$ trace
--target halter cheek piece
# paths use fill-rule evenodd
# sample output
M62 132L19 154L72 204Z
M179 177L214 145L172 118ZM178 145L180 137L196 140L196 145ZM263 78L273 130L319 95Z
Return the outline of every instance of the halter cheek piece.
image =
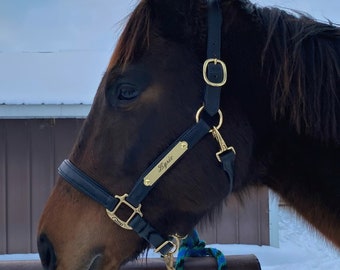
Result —
M196 115L196 124L187 130L160 155L145 171L139 178L131 192L120 196L117 195L113 196L103 187L93 179L87 175L68 160L64 160L58 169L59 174L63 178L75 188L105 207L108 215L114 222L123 228L129 230L133 230L152 245L156 251L166 256L175 252L179 246L176 235L165 238L144 218L141 208L141 203L153 188L164 173L172 167L179 159L199 142L204 137L211 132L213 136L218 142L221 149L216 153L217 160L222 163L222 167L228 176L230 183L230 192L232 192L234 172L233 168L235 156L235 148L227 146L218 130L221 126L223 122L223 116L219 108L221 87L227 82L227 70L225 64L220 59L221 33L222 17L219 0L208 0L208 30L207 59L204 63L203 68L203 76L206 83L206 87L204 99L204 104L198 111ZM209 126L205 120L201 118L201 111L205 111L207 115L212 116L219 115L219 122L217 126ZM130 209L131 212L128 218L123 220L116 214L122 205Z

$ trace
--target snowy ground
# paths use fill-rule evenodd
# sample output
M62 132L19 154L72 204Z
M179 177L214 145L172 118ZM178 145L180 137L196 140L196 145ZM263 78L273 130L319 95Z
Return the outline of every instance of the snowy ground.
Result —
M280 248L264 246L240 245L213 245L221 250L225 255L255 254L260 261L263 270L340 270L340 251L338 251L328 243L317 233L311 229L302 221L288 210L284 208L280 208L279 213L279 236ZM0 260L23 260L38 259L38 254L31 254L27 255L0 255ZM158 257L158 255L154 254L150 251L147 257Z
M247 254L251 253L256 255L260 261L263 270L340 270L340 251L336 249L327 242L316 232L311 229L305 222L285 208L280 208L279 213L279 236L280 248L276 248L265 246L227 245L218 247L226 254Z

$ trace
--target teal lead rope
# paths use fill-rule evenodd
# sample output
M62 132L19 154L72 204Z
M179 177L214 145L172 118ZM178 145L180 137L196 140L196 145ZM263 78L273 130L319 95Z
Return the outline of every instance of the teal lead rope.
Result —
M175 269L178 270L184 270L184 262L186 257L203 257L207 256L214 257L217 262L217 270L226 270L227 266L225 258L223 253L217 249L213 248L205 248L206 243L204 241L200 240L198 234L196 230L195 230L185 238L182 242L179 249Z

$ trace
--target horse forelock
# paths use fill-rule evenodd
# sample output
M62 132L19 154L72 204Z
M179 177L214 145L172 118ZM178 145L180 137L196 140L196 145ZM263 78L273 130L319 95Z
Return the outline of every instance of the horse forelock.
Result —
M108 71L115 66L120 66L124 67L138 58L144 52L149 48L151 35L159 35L172 40L176 42L185 43L192 49L196 51L198 55L204 54L206 47L207 32L206 17L206 12L207 4L205 0L168 1L146 0L142 0L130 15L127 23L119 39L116 47L108 65ZM235 0L231 1L221 1L222 8L231 5L241 9L245 9L249 12L253 10L254 6L247 0ZM233 20L230 18L226 18L226 21Z
M150 37L150 32L151 10L147 2L148 1L141 1L139 4L131 14L127 23L118 41L117 45L111 58L107 70L110 70L116 66L120 66L124 69L126 65L130 63L149 47Z
M205 19L205 15L202 11L206 6L205 1L186 1L185 5L181 6L182 10L178 8L171 11L169 7L171 0L168 4L150 0L142 0L137 6L131 14L125 27L119 39L116 47L108 65L108 71L117 65L124 69L127 65L136 60L149 48L151 36L160 36L181 43L189 42L193 45L193 49L197 50L199 45L206 37L205 24L201 21ZM171 24L176 21L181 23L181 28ZM176 16L172 16L172 12L176 11ZM185 18L182 21L177 18ZM166 25L172 25L168 28ZM199 15L203 14L204 18Z
M116 47L108 65L108 71L116 66L124 67L138 58L144 52L149 48L151 35L162 36L167 39L180 43L187 43L187 46L196 51L197 55L201 56L205 54L206 47L207 31L206 16L207 2L204 0L199 1L195 0L177 1L172 1L142 0L130 15L126 25L119 39ZM253 6L248 0L236 0L232 1L221 1L222 8L229 5L235 5L239 8L243 9L252 10ZM227 21L232 19L228 17Z
M262 58L263 68L267 77L271 79L272 88L271 105L274 118L288 117L299 133L304 133L320 139L325 142L334 141L340 144L340 97L339 93L340 81L340 29L331 24L320 23L302 13L298 13L297 17L275 8L266 8L257 10L261 22L267 30L267 36Z

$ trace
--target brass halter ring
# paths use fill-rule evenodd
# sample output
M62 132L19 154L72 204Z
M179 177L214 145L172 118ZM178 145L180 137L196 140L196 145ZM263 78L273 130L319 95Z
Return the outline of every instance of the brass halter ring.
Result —
M223 123L223 114L221 110L219 108L218 112L219 118L219 122L217 126L215 127L218 131L219 130ZM198 123L200 119L200 115L204 108L204 105L200 107L197 112L195 117L196 121L196 123ZM208 132L213 132L213 129L212 129Z

